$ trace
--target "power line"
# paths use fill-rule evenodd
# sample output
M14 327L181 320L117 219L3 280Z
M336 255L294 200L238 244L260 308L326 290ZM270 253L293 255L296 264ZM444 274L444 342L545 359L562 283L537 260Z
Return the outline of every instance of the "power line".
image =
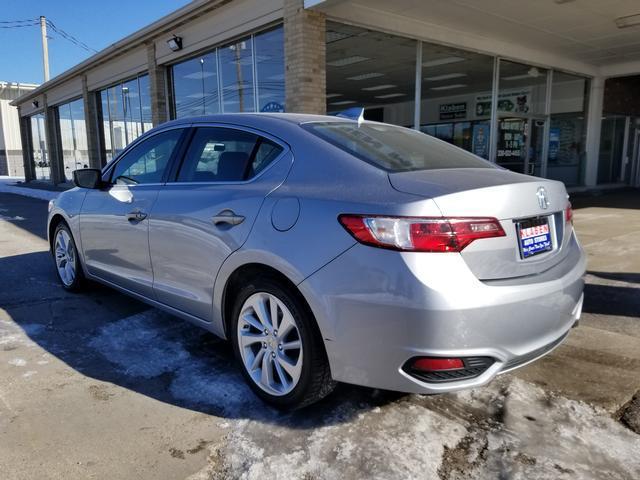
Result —
M47 19L46 21L48 26L61 37L67 40L77 46L91 53L96 53L98 51L90 47L85 43L81 41L74 36L66 32L60 28L55 25L52 21Z
M74 36L70 34L54 24L51 20L47 19L46 22L48 27L60 37L81 48L91 53L96 53L98 52ZM39 25L39 19L26 19L22 20L0 20L0 29L6 29L30 27Z

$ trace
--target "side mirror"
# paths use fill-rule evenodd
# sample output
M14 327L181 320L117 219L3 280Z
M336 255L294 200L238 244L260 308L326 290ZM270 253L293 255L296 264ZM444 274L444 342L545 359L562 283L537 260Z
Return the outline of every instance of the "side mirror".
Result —
M76 186L81 188L94 189L99 189L102 183L101 178L101 169L94 169L88 168L86 169L81 169L73 171L73 181Z

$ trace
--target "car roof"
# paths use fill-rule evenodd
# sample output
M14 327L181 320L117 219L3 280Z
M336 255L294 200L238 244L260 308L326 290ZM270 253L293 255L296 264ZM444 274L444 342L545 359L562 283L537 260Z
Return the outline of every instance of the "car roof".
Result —
M300 124L311 122L355 122L355 120L340 117L325 115L290 113L223 113L203 116L187 117L164 123L162 126L169 126L200 123L234 123L243 124L247 122L251 123L258 122L270 122L270 121Z

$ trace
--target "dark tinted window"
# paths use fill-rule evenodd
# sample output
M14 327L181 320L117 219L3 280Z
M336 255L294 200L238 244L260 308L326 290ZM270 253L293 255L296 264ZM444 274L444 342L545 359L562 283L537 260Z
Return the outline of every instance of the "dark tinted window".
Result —
M200 128L196 131L178 176L178 182L215 182L238 181L250 179L261 171L279 155L282 149L279 145L252 133L239 130L214 127Z
M494 168L492 164L472 154L415 130L384 124L371 123L337 122L320 122L303 124L304 128L336 146L361 159L385 170L393 172L453 168Z
M134 147L119 160L113 169L112 182L119 184L135 184L158 183L163 181L164 174L168 166L173 152L183 132L183 129L175 129L157 134L143 141Z

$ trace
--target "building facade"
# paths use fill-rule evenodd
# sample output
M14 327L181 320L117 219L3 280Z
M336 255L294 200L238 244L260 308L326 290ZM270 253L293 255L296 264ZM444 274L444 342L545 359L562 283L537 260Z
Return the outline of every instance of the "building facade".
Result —
M38 85L13 82L0 81L0 176L7 176L20 177L24 176L23 156L20 129L20 122L18 109L10 103L22 95L35 89Z
M133 34L14 101L19 108L24 151L25 177L61 183L69 180L73 170L87 166L101 167L143 132L169 119L223 112L280 112L335 113L353 106L365 107L365 117L418 129L512 170L560 180L572 188L618 185L640 185L640 14L636 0L545 0L540 2L489 0L413 1L291 0L197 0Z

